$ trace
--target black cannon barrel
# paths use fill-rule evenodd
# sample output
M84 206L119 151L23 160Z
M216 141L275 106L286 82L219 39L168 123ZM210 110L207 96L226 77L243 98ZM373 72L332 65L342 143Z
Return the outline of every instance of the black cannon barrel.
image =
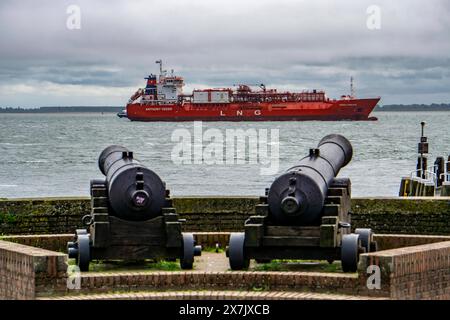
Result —
M268 201L270 212L270 218L276 223L280 225L313 225L320 224L320 216L329 187L339 172L341 168L347 165L351 160L353 151L351 143L344 137L336 134L332 134L324 137L319 143L317 149L311 149L309 155L299 161L298 165L288 170L274 181L269 190L268 197Z
M106 182L110 207L113 211L111 214L119 218L130 221L145 221L161 214L161 210L165 203L165 185L158 175L133 158L133 152L122 146L113 145L104 149L100 155L98 162L100 171L106 176Z

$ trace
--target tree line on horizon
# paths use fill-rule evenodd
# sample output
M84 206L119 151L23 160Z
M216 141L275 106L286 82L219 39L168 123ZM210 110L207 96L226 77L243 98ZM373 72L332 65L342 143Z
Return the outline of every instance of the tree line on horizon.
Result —
M432 104L394 104L381 106L379 105L374 109L377 111L450 111L450 103L448 104L442 103L440 104L434 103Z

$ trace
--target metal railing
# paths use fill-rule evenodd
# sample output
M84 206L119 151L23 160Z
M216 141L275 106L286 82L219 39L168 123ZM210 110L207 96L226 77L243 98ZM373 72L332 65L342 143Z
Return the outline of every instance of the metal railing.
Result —
M433 166L428 166L425 171L422 171L422 169L418 169L410 172L410 176L411 180L419 180L422 182L429 183L433 183L437 188L438 182L437 169L437 165L431 165ZM444 172L439 175L439 179L441 179L443 183L444 182L450 182L450 170L448 170L450 167L450 161L446 161L444 164Z
M425 172L421 169L419 169L412 171L411 170L410 176L411 180L420 180L424 182L434 183L432 184L436 185L437 183L437 175L435 172L435 165L426 168Z
M442 181L445 182L450 182L450 171L447 169L450 169L450 161L446 161L444 164L444 172L439 176L443 178Z

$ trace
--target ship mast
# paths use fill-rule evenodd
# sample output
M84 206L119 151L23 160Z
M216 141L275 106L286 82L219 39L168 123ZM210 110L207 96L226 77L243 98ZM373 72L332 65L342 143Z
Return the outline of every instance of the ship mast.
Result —
M163 70L163 66L162 59L160 59L154 62L157 64L159 64L160 68L160 79L165 77L167 72L166 70Z
M160 68L160 74L161 76L163 71L162 68L162 60L161 59L154 62L157 64L159 64Z
M353 76L351 76L350 83L350 94L353 99L355 96L354 80Z

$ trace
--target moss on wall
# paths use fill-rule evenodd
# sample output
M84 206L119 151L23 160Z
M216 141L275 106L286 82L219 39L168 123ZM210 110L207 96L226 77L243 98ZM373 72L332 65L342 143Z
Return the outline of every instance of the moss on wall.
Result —
M426 234L433 235L450 235L450 198L418 199L384 198L357 198L352 200L352 222L353 228L364 227L371 227L376 233ZM0 234L43 234L72 233L77 228L81 227L81 217L90 213L90 198L42 198L40 199L14 199L0 200ZM187 220L184 226L185 231L235 231L242 230L244 222L249 216L254 214L254 206L259 202L258 197L177 197L172 200L178 213Z
M357 215L364 214L396 214L400 213L407 214L425 214L432 215L438 213L450 214L450 198L354 198L352 201L352 212Z
M233 213L241 213L253 214L255 205L259 203L259 197L180 197L173 199L173 204L177 211L184 214L205 214L215 213L219 214L222 213L226 214Z
M422 234L437 235L450 235L450 198L422 198L418 199L392 198L370 199L358 199L352 199L352 223L354 227L361 227L368 226L378 233Z
M65 233L69 230L73 231L74 228L81 225L80 221L81 217L90 212L90 200L87 198L42 198L38 199L20 199L0 200L0 234L17 234L40 233Z

